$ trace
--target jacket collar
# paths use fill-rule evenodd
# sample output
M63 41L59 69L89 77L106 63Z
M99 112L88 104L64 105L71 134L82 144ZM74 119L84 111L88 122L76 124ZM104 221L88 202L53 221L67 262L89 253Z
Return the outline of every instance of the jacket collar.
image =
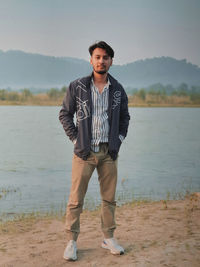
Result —
M82 78L80 80L84 85L85 83L86 88L89 89L90 87L91 81L93 77L93 71L90 75ZM108 87L113 89L116 88L117 80L114 78L108 73L108 78L110 82L110 87Z

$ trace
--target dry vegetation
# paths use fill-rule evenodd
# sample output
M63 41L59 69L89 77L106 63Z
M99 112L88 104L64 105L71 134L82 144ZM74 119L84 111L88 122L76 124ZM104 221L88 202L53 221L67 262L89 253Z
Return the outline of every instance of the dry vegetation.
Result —
M197 103L191 100L190 97L191 96L179 96L175 95L165 96L160 96L148 94L147 93L145 99L142 98L136 94L132 96L129 96L129 106L138 107L200 107L200 103Z
M42 94L33 95L33 96L28 98L24 100L19 100L21 99L15 100L0 100L0 105L17 105L34 106L60 106L62 105L63 97L55 98L57 99L51 98L46 94L44 93L40 93Z
M162 97L155 97L151 95L147 95L145 100L141 98L136 95L132 96L129 96L129 106L132 107L200 107L200 103L195 103L191 101L189 96L167 96L163 99ZM0 105L15 105L34 106L61 106L62 104L64 95L56 98L50 98L47 94L43 93L35 95L32 96L32 97L25 100L0 100Z
M191 90L187 89L183 90L182 86L177 90L173 89L171 92L167 92L164 87L162 90L158 90L150 89L152 90L143 89L137 90L132 93L132 95L129 95L129 106L138 107L200 107L200 87L195 87ZM4 90L0 90L0 105L27 105L50 106L61 106L67 87L64 86L61 90L55 88L51 88L50 90L45 93L32 94L29 89L24 89L19 92L8 91Z

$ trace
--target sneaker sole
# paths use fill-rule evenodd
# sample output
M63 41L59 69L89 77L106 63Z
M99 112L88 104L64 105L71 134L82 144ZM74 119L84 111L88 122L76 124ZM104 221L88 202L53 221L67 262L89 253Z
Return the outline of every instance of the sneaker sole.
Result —
M70 261L76 261L78 259L76 258L69 258L63 257L65 260Z
M122 251L114 251L109 248L108 249L108 245L107 247L103 242L101 246L101 247L105 249L110 250L111 254L116 255L122 255L125 253Z

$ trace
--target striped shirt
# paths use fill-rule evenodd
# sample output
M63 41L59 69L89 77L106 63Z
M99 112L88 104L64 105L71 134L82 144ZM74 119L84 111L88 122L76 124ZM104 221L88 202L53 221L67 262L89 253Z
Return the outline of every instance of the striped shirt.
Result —
M102 93L100 93L98 89L95 85L93 80L92 78L91 85L92 106L92 126L91 131L92 129L92 134L91 147L92 151L97 152L99 151L99 143L102 142L108 142L109 126L108 116L107 112L108 110L109 90L110 81L108 80L107 84L104 87Z

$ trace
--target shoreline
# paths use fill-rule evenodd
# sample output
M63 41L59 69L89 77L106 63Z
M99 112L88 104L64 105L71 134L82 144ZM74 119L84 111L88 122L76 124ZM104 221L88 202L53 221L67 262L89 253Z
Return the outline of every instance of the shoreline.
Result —
M125 249L125 254L121 256L114 256L100 247L102 236L100 225L100 209L93 211L84 210L81 216L81 232L77 243L78 249L78 261L72 264L75 266L127 266L200 266L200 193L193 193L180 200L167 200L143 202L131 202L116 208L116 219L117 227L115 236L119 242ZM64 225L65 217L48 216L44 217L37 216L27 218L22 218L12 222L8 222L0 226L0 233L1 237L0 248L0 266L41 266L65 266L73 263L65 261L62 257L67 241L65 236Z
M132 103L128 104L128 107L141 108L176 108L200 108L200 104L185 104L187 105L181 104L130 104ZM0 107L3 106L40 106L53 107L51 106L57 107L61 107L62 105L63 104L47 103L38 103L40 104L34 103L16 103L18 102L13 103L9 102L10 103L1 103L0 101Z
M62 107L63 97L59 99L37 98L39 99L28 99L27 101L23 101L13 100L12 101L6 100L0 100L0 106L55 106ZM128 106L131 107L191 107L198 108L200 107L200 103L195 103L184 101L158 102L154 101L156 102L135 101L129 100Z

